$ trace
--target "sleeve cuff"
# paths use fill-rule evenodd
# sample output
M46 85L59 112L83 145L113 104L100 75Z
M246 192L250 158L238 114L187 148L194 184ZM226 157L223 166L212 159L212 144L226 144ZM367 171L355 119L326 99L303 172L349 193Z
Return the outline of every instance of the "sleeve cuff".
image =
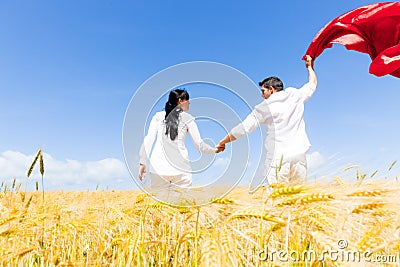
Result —
M241 123L236 126L230 131L230 135L231 135L237 139L238 139L246 134L246 132L242 123Z

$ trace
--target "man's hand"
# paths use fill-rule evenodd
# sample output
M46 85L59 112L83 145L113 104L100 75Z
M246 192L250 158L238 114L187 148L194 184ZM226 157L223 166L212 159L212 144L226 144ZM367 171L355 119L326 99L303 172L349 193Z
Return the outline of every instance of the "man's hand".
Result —
M138 176L141 181L143 181L144 177L145 179L146 170L146 166L142 164L140 164L139 173L138 171Z
M305 61L306 67L308 71L309 75L309 82L314 83L316 87L317 85L317 78L314 69L314 62L311 56L307 55L306 56Z
M313 68L313 60L311 56L310 55L306 55L305 64L306 64L306 68L310 68L309 67Z

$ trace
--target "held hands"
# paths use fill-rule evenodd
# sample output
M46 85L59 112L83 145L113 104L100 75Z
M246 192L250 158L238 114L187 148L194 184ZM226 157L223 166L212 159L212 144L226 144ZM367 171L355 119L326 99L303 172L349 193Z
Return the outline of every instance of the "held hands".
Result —
M216 150L216 153L219 153L225 150L225 147L226 143L232 142L232 141L236 140L236 138L230 134L227 135L218 143L219 144L215 146Z
M225 144L220 142L219 144L215 146L216 150L216 153L219 153L224 151L225 149Z

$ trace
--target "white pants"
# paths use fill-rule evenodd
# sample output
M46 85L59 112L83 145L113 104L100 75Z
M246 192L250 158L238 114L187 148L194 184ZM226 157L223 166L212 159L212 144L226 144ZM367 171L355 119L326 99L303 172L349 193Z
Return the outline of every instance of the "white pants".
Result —
M280 159L274 164L272 164L271 168L268 173L267 180L269 184L277 183L288 184L295 184L304 183L307 178L307 163L305 154L300 154L293 156L287 157L282 159L282 164L280 164Z
M150 181L151 185L150 191L155 198L159 201L166 202L177 205L181 205L182 203L186 203L187 196L186 195L187 189L191 186L192 182L192 178L190 174L185 174L170 176L163 175L159 175L154 173L150 173Z
M171 176L163 175L159 175L155 173L150 173L151 185L151 189L157 191L162 190L166 190L174 188L186 188L191 186L192 182L191 175L189 174L184 174Z

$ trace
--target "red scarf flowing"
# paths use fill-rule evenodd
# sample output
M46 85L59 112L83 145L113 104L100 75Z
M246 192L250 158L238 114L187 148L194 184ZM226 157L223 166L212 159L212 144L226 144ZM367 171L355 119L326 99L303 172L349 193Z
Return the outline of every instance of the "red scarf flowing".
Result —
M336 18L330 22L323 28L319 32L314 38L307 50L306 55L310 55L314 59L318 57L326 48L331 48L334 43L342 44L349 50L353 50L369 54L372 60L370 65L369 72L377 76L383 76L388 74L400 78L400 2L382 2L361 7L348 12Z

